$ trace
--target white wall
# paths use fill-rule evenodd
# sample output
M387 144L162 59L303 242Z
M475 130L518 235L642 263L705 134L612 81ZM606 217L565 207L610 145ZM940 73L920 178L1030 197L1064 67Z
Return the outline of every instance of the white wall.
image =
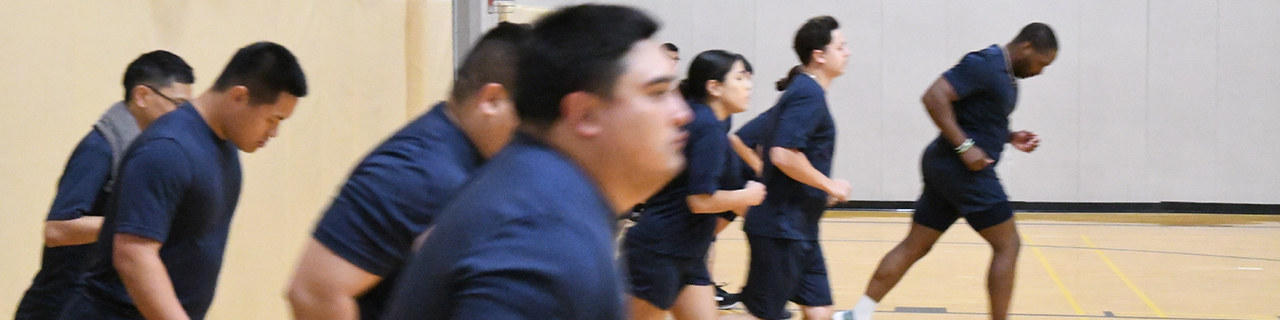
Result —
M853 182L855 200L914 200L920 190L918 156L937 133L918 98L935 78L967 52L1010 40L1023 25L1037 20L1055 27L1061 47L1057 61L1041 76L1022 81L1018 110L1011 116L1013 130L1032 130L1042 135L1043 147L1032 155L1009 150L998 170L1014 201L1123 202L1181 201L1280 204L1280 131L1274 126L1280 119L1280 2L1269 0L1081 0L1077 1L967 0L850 0L846 1L790 0L630 0L605 2L633 5L647 10L664 23L658 40L678 44L685 63L703 49L724 49L745 54L756 68L756 87L751 110L734 118L739 125L772 105L778 95L771 84L798 61L789 46L795 31L809 16L832 15L839 20L854 52L845 75L836 80L828 95L839 128L835 175ZM585 2L562 0L516 0L518 5L549 7ZM491 14L480 17L487 27L497 21Z

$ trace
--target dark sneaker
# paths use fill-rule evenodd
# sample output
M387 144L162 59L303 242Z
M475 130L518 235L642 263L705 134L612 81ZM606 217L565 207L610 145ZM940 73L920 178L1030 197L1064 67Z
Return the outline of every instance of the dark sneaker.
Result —
M740 302L736 294L732 294L722 289L723 285L716 285L716 301L718 305L718 310L728 310L732 308Z
M630 210L628 214L623 217L633 222L638 222L643 212L646 207L645 203L640 203L635 206Z

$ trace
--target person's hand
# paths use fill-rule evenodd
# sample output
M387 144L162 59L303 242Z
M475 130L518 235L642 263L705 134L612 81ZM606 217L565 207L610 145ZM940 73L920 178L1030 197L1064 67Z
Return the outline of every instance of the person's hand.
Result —
M745 192L748 201L748 206L755 206L761 204L767 194L765 186L761 183L756 181L748 181L742 190Z
M1011 134L1010 142L1014 147L1021 151L1029 153L1035 150L1039 146L1040 140L1036 134L1028 131L1018 131Z
M831 183L828 187L829 200L835 200L830 203L847 201L848 199L851 187L848 181L841 179L831 179Z
M979 171L995 162L994 160L990 159L985 151L976 146L972 146L967 150L960 154L961 159L969 170L974 171Z

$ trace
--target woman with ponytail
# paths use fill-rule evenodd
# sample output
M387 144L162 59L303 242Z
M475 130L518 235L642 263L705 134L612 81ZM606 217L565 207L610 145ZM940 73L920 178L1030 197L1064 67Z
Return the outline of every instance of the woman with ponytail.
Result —
M708 248L714 237L717 215L726 212L744 212L746 208L760 203L766 194L762 183L738 180L739 171L727 138L730 115L744 111L748 107L752 85L750 65L743 56L720 50L701 52L690 64L688 78L680 84L679 90L688 101L695 117L685 128L689 135L684 151L687 161L686 168L659 192L648 200L644 217L626 233L622 254L629 272L631 319L664 319L669 311L678 319L713 319L718 317L714 289L705 261Z

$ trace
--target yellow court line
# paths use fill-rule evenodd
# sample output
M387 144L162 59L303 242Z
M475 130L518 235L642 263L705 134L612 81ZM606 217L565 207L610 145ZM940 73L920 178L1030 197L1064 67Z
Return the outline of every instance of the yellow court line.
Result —
M1081 237L1088 247L1100 257L1105 263L1123 282L1127 286L1159 317L1167 317L1141 290L1137 288L1135 284L1126 277L1118 268L1102 251L1098 250L1092 241L1087 237L1081 234Z
M1035 246L1026 235L1022 235L1023 240L1032 250L1033 252L1042 264L1049 276L1056 285L1077 314L1078 315L1084 315L1084 310L1082 309L1051 266L1038 247ZM1082 317L1079 319L1087 319Z

